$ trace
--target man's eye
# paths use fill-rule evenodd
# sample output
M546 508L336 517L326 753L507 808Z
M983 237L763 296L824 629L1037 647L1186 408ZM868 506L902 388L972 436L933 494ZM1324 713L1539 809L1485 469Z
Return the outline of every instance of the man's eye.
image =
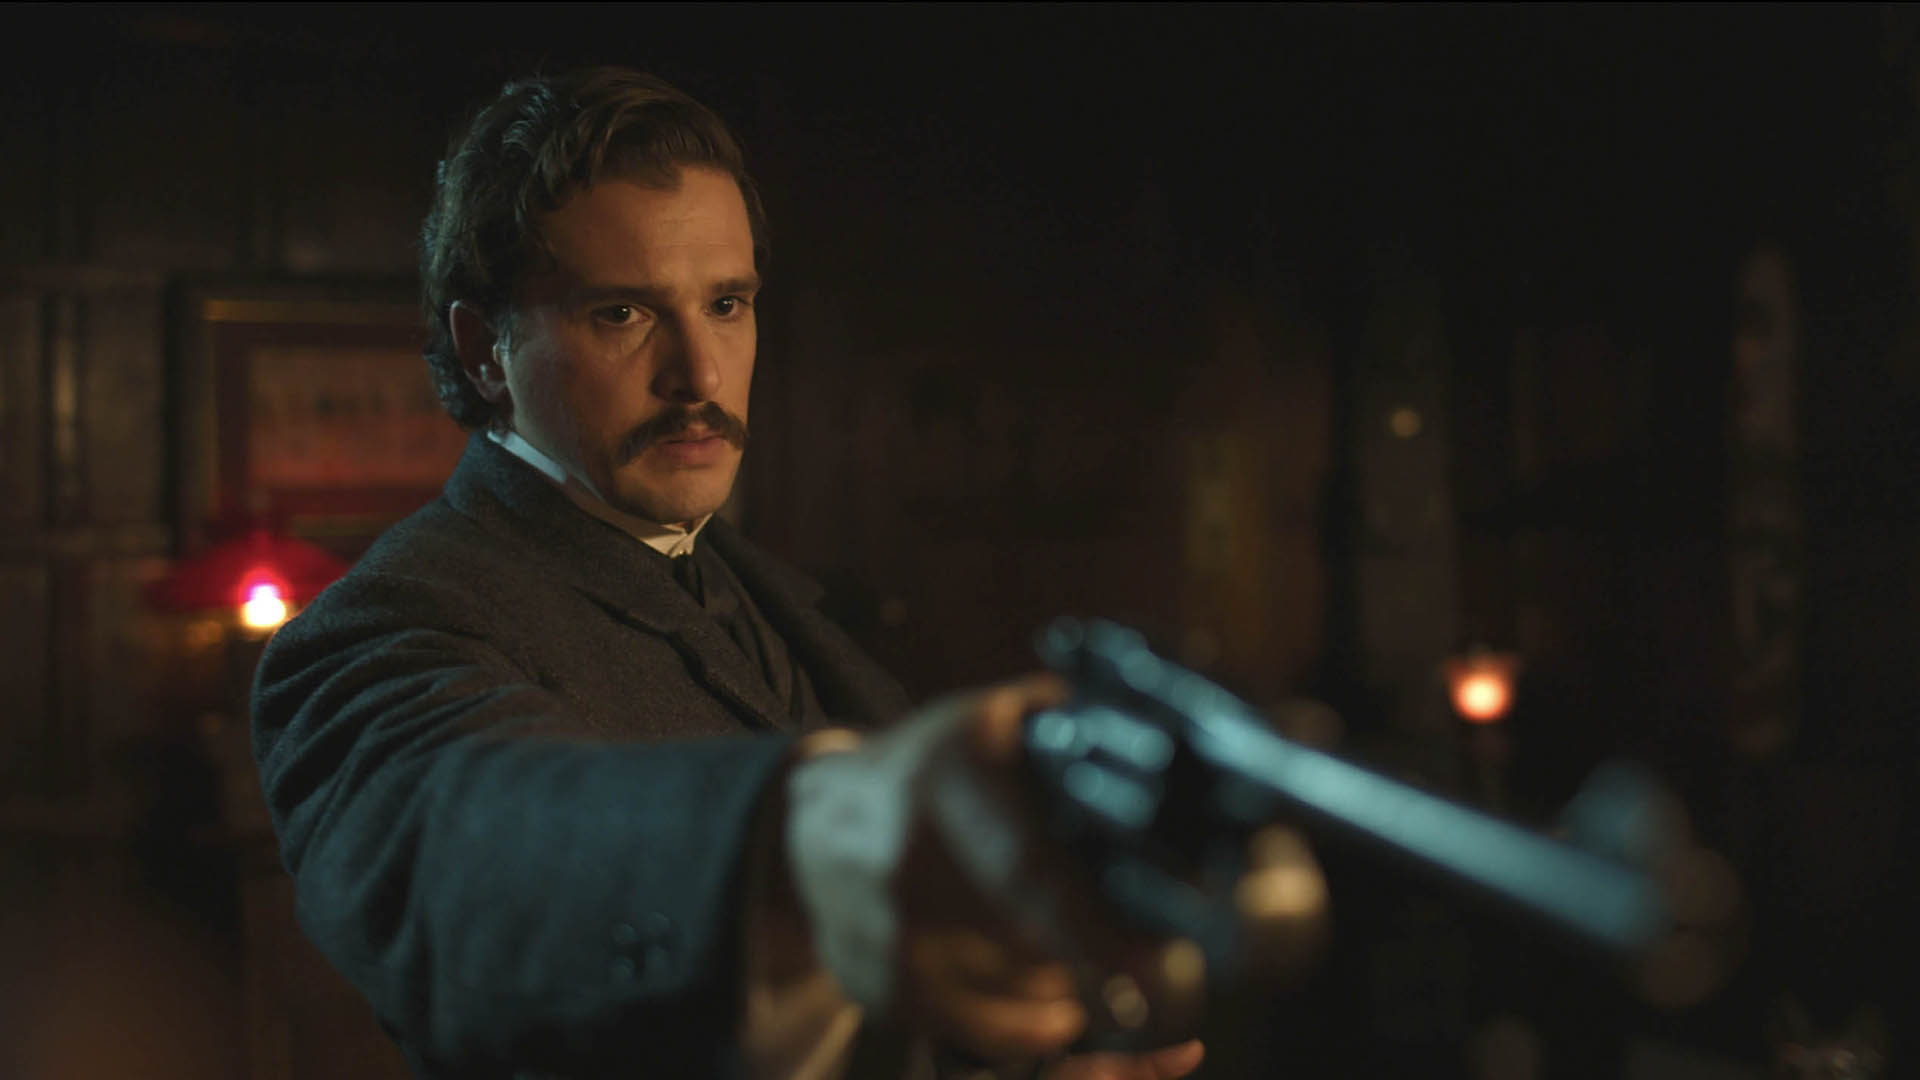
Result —
M713 310L717 315L728 316L736 314L746 306L746 301L742 298L734 296L728 296L717 299L713 304Z
M636 308L631 305L613 305L596 310L595 315L599 321L614 325L625 325L637 321L638 315Z

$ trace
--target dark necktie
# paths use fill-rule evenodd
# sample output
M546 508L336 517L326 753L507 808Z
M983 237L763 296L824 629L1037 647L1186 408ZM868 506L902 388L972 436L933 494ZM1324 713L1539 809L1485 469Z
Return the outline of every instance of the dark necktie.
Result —
M670 563L674 578L689 594L694 600L704 608L706 604L705 592L699 567L696 558L689 553L681 556L671 558Z
M721 629L760 674L777 697L787 703L792 723L802 728L824 720L825 715L806 672L793 661L777 634L751 606L740 585L716 554L703 548L668 560L672 577Z
M725 569L717 567L709 567L703 571L701 563L712 555L689 553L669 560L673 577L689 595L727 634L749 659L760 664L763 654L750 620L742 610L741 601L725 578ZM710 588L707 578L710 573L713 577Z

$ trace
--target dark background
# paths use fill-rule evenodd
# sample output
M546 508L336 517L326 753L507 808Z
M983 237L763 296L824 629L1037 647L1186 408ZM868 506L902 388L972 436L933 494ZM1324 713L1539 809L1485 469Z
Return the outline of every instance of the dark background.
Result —
M205 515L186 482L180 298L192 289L307 288L407 294L434 161L463 115L511 76L597 61L649 68L716 107L742 134L773 220L751 452L739 506L747 529L821 578L841 619L924 696L1024 670L1034 627L1068 611L1123 618L1261 706L1313 695L1342 714L1344 749L1435 787L1544 822L1598 760L1625 753L1656 766L1683 798L1698 834L1741 870L1752 932L1715 997L1680 1014L1653 1011L1572 962L1539 959L1500 927L1362 870L1335 884L1343 934L1312 992L1242 1009L1267 1040L1224 1041L1211 1075L1520 1075L1486 1063L1515 1016L1553 1075L1756 1075L1772 1057L1769 1021L1789 998L1831 1026L1876 1003L1897 1033L1915 995L1903 952L1917 681L1915 243L1920 214L1920 16L1876 7L865 8L256 5L0 9L0 907L0 947L30 958L0 980L21 1031L1 1075L326 1076L382 1067L384 1050L285 922L270 852L235 832L246 764L220 665L180 663L190 631L143 608L141 590L205 541ZM1789 267L1797 320L1792 454L1761 471L1785 484L1781 621L1791 675L1768 686L1786 726L1756 743L1735 606L1743 539L1731 523L1752 465L1730 434L1741 267L1767 249ZM1471 642L1519 651L1527 665L1497 786L1475 788L1469 744L1444 711L1436 665ZM1420 419L1417 435L1386 434L1400 408Z

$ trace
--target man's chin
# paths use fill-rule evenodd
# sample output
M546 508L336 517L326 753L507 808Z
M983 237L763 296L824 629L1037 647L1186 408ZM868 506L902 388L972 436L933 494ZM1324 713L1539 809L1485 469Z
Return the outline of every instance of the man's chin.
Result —
M718 510L729 497L737 471L739 458L737 454L732 461L716 467L693 469L650 469L645 458L617 471L611 479L609 503L626 513L659 523L676 525L699 520Z
M651 491L617 491L611 502L616 508L628 514L661 524L683 525L698 521L717 511L726 499L725 493L666 493Z

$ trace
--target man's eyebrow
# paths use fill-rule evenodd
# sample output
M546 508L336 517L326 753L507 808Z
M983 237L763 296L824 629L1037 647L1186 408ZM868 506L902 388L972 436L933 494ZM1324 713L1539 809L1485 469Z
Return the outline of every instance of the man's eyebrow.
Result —
M647 304L663 304L673 299L674 291L666 286L637 283L629 284L583 285L574 291L576 302L584 304L619 302L635 302ZM757 274L723 279L709 285L708 292L717 295L758 292L762 282Z

